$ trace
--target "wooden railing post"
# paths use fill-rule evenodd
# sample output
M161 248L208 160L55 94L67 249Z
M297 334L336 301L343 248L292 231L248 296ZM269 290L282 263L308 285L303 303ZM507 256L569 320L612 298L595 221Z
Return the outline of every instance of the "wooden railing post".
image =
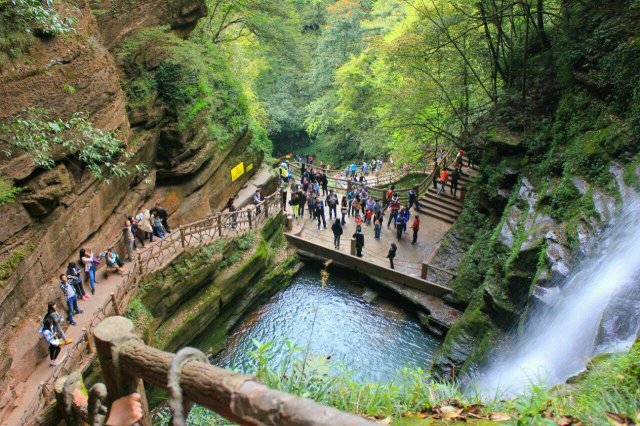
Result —
M139 274L141 275L143 274L143 270L142 255L139 251L137 254L138 265L139 269Z
M350 241L350 254L354 256L356 255L356 242L355 238L352 238Z
M182 225L180 225L179 228L181 243L181 244L184 249L186 245L185 233L184 229Z
M110 298L112 305L114 309L115 315L121 315L120 310L117 303L114 292L110 293Z
M222 225L221 214L218 214L217 219L217 223L218 233L221 238L222 235Z
M84 336L87 343L87 351L91 354L95 352L95 348L93 346L93 341L92 343L90 332L86 329L88 328L83 327L82 330Z
M421 278L426 280L427 278L428 271L429 267L428 263L424 262L423 262L421 266Z
M118 355L119 345L123 344L128 338L133 339L138 339L133 333L134 329L134 325L132 321L124 317L118 316L114 316L103 319L96 327L94 333L95 342L104 382L107 388L109 405L115 400L121 397L137 392L142 396L141 400L143 407L143 418L138 422L142 426L151 426L151 418L149 412L144 386L142 380L128 375L120 368Z
M251 209L247 209L247 214L249 226L249 229L251 229L253 228L252 217L252 211Z

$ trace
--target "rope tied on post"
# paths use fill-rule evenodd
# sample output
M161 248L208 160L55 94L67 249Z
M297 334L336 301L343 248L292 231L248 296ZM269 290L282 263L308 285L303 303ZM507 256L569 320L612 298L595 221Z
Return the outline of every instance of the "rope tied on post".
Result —
M167 374L168 382L167 387L169 396L168 401L169 406L172 413L172 418L171 422L172 426L185 426L188 415L193 403L183 398L183 394L180 382L183 367L188 363L194 361L198 361L208 363L208 359L204 353L194 348L186 347L178 351L172 361Z

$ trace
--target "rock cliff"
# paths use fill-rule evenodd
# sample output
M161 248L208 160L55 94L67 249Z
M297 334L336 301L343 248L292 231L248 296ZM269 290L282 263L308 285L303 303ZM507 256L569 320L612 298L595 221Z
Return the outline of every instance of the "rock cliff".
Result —
M129 175L112 177L109 182L96 179L77 157L62 150L54 152L55 166L49 169L38 167L28 156L16 149L0 159L0 179L20 189L17 200L0 205L0 330L10 344L0 349L0 386L7 390L0 401L0 419L6 410L18 383L43 354L37 331L47 301L60 298L59 290L51 281L69 260L74 260L80 246L102 250L120 239L124 216L135 214L141 208L160 201L171 213L170 223L174 225L197 219L221 208L228 197L238 191L259 167L263 154L252 146L246 102L224 59L214 46L202 46L185 38L207 11L203 0L125 2L108 0L93 2L59 2L54 5L59 15L73 19L74 31L56 37L31 35L18 49L3 51L0 60L0 122L9 123L16 115L30 107L45 108L52 117L67 119L76 112L86 113L95 128L114 133L131 155ZM252 170L232 182L229 171L239 162L254 165ZM146 165L147 173L136 173L132 167L136 165ZM8 144L5 134L0 140L4 151Z

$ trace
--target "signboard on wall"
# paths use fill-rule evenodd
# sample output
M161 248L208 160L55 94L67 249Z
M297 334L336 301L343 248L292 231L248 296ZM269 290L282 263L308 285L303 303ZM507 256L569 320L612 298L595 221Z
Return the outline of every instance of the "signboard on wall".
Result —
M252 170L254 166L253 163L250 163L250 164L246 166L245 171L248 172Z
M245 171L243 162L241 162L231 169L231 178L232 182L233 182L243 175Z

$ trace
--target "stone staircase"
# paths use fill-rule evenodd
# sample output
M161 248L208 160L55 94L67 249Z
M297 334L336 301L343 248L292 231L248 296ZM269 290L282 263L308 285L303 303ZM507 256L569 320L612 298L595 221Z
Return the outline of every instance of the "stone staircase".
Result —
M431 185L425 194L418 199L417 211L421 214L438 219L450 224L454 223L462 210L463 202L461 198L463 193L466 191L466 187L479 172L475 166L471 168L464 166L460 177L458 181L458 188L456 198L450 192L450 184L447 184L445 190L439 195L437 194L440 184L438 184L438 189L434 189ZM468 164L468 159L464 158L463 164ZM450 173L453 169L449 168Z

